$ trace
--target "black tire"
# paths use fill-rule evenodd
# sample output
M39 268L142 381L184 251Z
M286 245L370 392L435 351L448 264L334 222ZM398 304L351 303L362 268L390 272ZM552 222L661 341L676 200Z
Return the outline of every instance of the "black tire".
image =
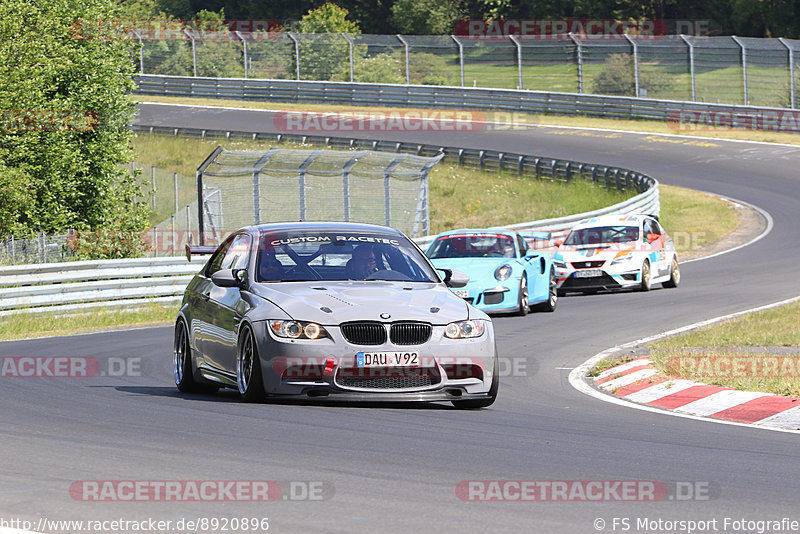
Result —
M562 289L558 288L560 289L557 289L557 294L559 297L563 297L566 296L567 292L566 290Z
M499 387L499 362L496 355L494 360L492 381L487 398L463 400L455 400L451 401L454 407L461 409L478 409L487 407L493 404L496 399Z
M518 308L517 315L522 316L526 316L530 309L529 301L528 296L527 279L525 275L523 274L520 281L520 285L518 295Z
M638 290L644 292L651 290L651 272L649 260L645 260L642 265L641 272L641 280L639 285Z
M240 336L237 353L237 385L241 398L246 402L263 402L266 396L263 384L261 364L252 330L249 326L245 326Z
M555 311L558 302L559 292L557 288L557 280L554 269L551 269L550 276L548 300L538 305L534 308L538 311L547 312L551 312Z
M671 268L670 279L667 281L662 283L662 287L667 288L673 288L677 287L680 281L680 270L677 258L674 254Z
M188 332L184 320L178 320L175 327L174 342L173 364L174 378L177 389L182 392L187 393L213 393L217 391L218 387L204 384L196 382L194 378L190 344L188 336Z

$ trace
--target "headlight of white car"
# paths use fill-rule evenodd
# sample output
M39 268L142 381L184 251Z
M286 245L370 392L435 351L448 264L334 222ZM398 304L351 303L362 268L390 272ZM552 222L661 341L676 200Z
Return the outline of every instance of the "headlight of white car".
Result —
M280 320L271 320L269 325L274 334L280 337L294 339L316 339L328 337L326 330L322 326L315 323L307 322Z
M494 277L499 281L503 281L509 278L512 272L512 268L509 264L505 264L500 266L496 269L494 273Z
M446 326L445 333L445 337L453 339L475 338L481 336L485 331L485 324L484 320L477 319L475 320L470 320L450 323Z
M567 264L563 261L555 260L554 259L553 264L557 269L566 270L567 268Z

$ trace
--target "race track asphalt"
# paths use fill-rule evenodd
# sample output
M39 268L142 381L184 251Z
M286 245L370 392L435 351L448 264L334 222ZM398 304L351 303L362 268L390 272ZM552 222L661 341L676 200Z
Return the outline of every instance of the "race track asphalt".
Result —
M621 166L650 174L663 183L718 193L756 205L770 213L775 227L762 241L729 254L684 265L679 289L563 297L556 313L496 318L495 327L504 367L499 399L489 410L459 411L446 406L325 406L283 403L242 405L234 394L180 395L173 386L171 368L172 331L166 327L0 343L1 356L86 356L98 359L103 370L110 358L139 365L140 370L121 376L82 378L2 378L0 390L0 513L5 517L64 519L177 519L197 517L269 517L270 532L565 532L621 532L626 518L632 532L666 532L670 529L644 529L636 521L715 520L704 532L723 531L725 519L776 520L787 517L800 521L798 435L670 417L600 402L573 389L566 380L570 369L606 348L683 325L800 295L797 215L800 211L800 147L545 127L472 132L366 132L357 136L519 152ZM310 481L323 488L320 500L279 499L274 502L82 502L69 494L72 483L90 480L267 480L298 488ZM613 502L468 502L455 490L469 480L560 481L646 481L697 488L700 498ZM137 120L140 124L274 132L270 113L142 104Z

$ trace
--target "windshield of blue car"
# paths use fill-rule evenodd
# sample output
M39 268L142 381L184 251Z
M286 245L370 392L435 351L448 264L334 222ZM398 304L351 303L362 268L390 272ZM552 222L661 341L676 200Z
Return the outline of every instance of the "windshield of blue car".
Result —
M491 233L461 233L443 236L434 241L426 253L430 259L453 258L502 257L511 258L516 257L514 238L508 235Z
M326 281L347 280L382 280L412 282L438 282L439 278L416 246L404 237L393 234L304 231L280 232L271 231L260 234L255 279L259 282L280 282L322 280Z
M621 243L639 240L639 228L636 226L598 226L572 230L564 241L564 245L574 246L603 244L608 243Z

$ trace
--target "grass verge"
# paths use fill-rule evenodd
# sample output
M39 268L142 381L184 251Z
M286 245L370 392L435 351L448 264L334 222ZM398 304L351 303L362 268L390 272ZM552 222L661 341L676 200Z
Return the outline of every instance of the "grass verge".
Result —
M800 301L787 305L751 314L718 324L707 326L686 334L661 340L648 345L654 365L664 373L679 377L741 390L761 391L790 396L800 396L800 329L797 318L800 313Z
M635 191L620 191L595 186L577 179L568 183L556 181L540 180L509 173L492 174L475 169L440 162L429 174L429 190L432 234L455 228L492 226L557 217L594 210L621 202L635 195ZM263 141L239 140L207 140L146 134L138 134L134 142L136 162L179 172L178 203L182 206L197 198L194 171L198 162L204 160L218 144L229 150L265 150L273 145ZM157 206L174 207L174 186L156 189ZM156 225L170 215L159 210L155 214L151 222ZM308 146L283 143L274 145L280 148L308 149ZM145 176L143 186L147 187L149 177Z
M140 306L133 310L120 309L97 312L73 314L53 313L48 312L32 314L25 313L3 317L0 332L0 341L41 337L58 336L107 330L122 327L142 327L168 324L175 320L178 306L164 306L158 303Z

